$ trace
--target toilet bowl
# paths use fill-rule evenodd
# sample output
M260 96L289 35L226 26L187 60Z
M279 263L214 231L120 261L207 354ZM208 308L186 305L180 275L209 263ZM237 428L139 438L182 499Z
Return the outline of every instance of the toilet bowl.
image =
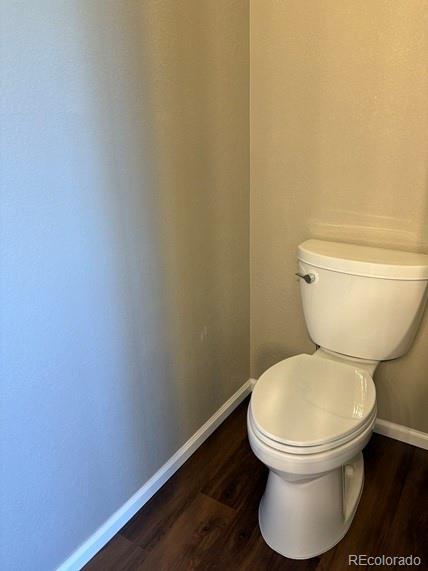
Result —
M340 541L350 527L362 493L364 480L363 448L370 439L376 419L376 389L372 378L379 361L400 357L407 352L415 336L427 299L428 255L309 239L298 247L300 289L304 315L310 338L320 348L312 355L300 354L277 363L262 374L253 390L247 416L248 437L253 452L269 469L268 481L259 508L259 524L262 535L268 545L282 555L295 559L306 559L323 553Z
M350 526L357 507L363 486L364 472L361 451L370 438L376 418L376 403L374 382L367 371L352 364L335 362L318 352L314 355L299 355L283 361L268 369L261 377L255 387L247 415L249 441L253 452L270 470L267 486L259 508L260 529L265 541L275 550L285 556L295 559L304 559L321 554L340 541Z

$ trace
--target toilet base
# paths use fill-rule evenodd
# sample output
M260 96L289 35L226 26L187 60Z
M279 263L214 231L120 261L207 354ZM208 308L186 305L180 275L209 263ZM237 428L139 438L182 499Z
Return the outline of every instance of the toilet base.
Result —
M287 480L287 476L270 470L266 489L259 506L259 523L262 536L270 547L283 556L294 559L307 559L321 554L327 551L339 542L347 532L352 522L362 493L364 477L364 464L361 452L343 466L311 479L304 479L295 481Z

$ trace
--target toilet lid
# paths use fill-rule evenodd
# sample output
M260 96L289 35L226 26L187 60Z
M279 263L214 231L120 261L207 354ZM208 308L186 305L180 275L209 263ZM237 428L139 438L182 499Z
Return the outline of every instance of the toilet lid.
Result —
M251 409L252 417L258 429L267 437L277 442L293 446L314 446L339 439L357 430L371 418L376 405L376 393L373 381L369 374L356 366L302 354L279 362L264 373L256 384L251 399Z

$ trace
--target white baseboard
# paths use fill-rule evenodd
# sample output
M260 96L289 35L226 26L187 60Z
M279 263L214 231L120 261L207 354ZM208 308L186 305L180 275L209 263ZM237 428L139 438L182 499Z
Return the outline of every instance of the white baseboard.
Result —
M256 379L249 379L229 398L177 452L124 504L97 530L64 562L60 565L57 571L78 571L112 538L185 462L214 431L233 411L252 390L256 382ZM374 431L379 434L428 450L428 434L378 418Z
M388 421L380 419L377 419L375 425L374 432L400 441L409 444L428 450L428 434L411 428Z
M205 423L160 469L92 535L64 562L59 567L57 571L78 571L132 518L135 514L185 462L214 431L233 411L252 390L254 383L254 379L250 379L241 386Z

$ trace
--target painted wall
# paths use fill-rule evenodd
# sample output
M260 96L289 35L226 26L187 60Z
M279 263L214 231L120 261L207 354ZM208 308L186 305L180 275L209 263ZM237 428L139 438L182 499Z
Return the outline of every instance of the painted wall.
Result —
M312 352L314 348L306 333L294 271L296 246L305 238L314 237L428 252L428 72L427 68L428 28L427 3L423 0L351 0L323 0L315 2L264 0L254 0L251 4L251 129L251 331L252 375L257 376L272 363L299 352ZM380 417L428 432L428 319L426 315L414 347L404 358L380 365L376 375Z
M42 0L35 2L1 2L2 142L1 304L1 569L43 571L55 568L140 487L249 376L249 266L248 5L247 1L207 0L168 1Z

